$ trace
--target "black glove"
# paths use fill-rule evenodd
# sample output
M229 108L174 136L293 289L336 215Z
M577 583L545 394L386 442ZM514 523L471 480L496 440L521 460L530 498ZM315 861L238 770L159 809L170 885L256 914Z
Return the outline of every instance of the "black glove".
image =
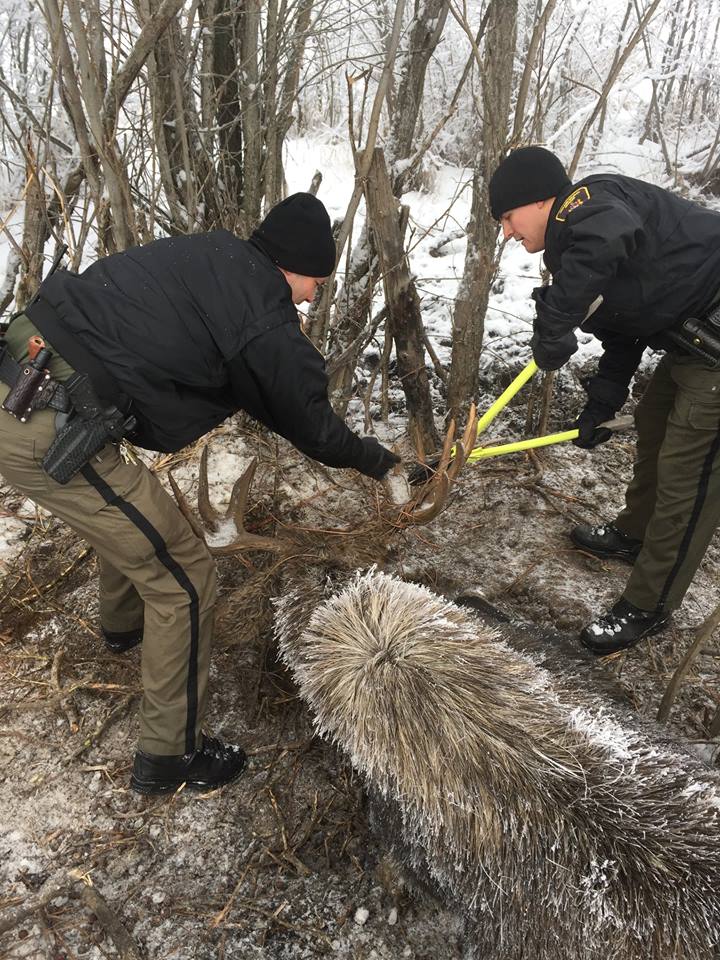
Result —
M611 438L612 430L598 426L613 417L615 413L614 409L606 404L590 398L573 426L579 430L579 437L572 442L577 446L586 449L592 449Z
M376 480L382 480L390 469L400 462L400 457L380 444L375 437L365 437L360 439L363 445L363 463L358 468L362 473Z
M563 366L577 350L577 342L573 333L569 334L564 337L554 341L541 340L537 332L532 335L530 343L533 357L539 369L546 371L554 371Z
M419 462L415 462L410 469L408 473L408 481L410 485L415 486L423 485L429 482L436 474L436 470L432 465ZM433 466L438 467L438 460L435 460Z
M547 371L556 370L563 366L578 349L577 339L572 329L582 324L583 316L579 314L565 314L544 302L550 287L540 287L532 290L532 298L536 303L537 314L533 326L534 331L530 343L534 359L540 369Z

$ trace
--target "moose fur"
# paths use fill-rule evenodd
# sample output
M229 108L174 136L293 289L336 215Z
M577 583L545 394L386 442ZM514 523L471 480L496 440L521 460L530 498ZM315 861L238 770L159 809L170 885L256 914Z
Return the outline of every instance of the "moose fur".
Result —
M281 651L313 713L318 731L334 740L364 777L389 844L418 878L463 910L471 944L483 960L711 960L720 940L720 782L701 764L671 744L653 725L644 725L596 692L589 671L577 672L578 657L569 655L567 672L537 639L510 624L497 626L427 590L375 571L318 583L317 570L308 570L277 603L276 630Z

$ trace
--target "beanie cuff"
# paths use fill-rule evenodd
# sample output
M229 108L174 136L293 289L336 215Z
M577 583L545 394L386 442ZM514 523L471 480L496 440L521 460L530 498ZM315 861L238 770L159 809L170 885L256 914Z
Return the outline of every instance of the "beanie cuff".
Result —
M317 278L326 278L334 271L336 262L336 247L328 214L323 204L312 194L297 193L272 208L249 239L258 247L280 268L299 275Z
M529 146L514 150L499 164L489 181L488 188L491 213L495 220L500 220L503 215L512 210L536 202L540 202L556 196L570 186L571 182L563 165L557 156L547 149L537 146Z

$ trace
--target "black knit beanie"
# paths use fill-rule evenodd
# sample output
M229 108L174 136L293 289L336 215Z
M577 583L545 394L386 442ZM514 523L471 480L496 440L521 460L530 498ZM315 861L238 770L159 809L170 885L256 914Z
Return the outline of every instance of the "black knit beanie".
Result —
M335 268L336 249L332 234L330 218L323 203L310 193L299 192L290 196L273 207L249 239L262 249L274 263L288 271L307 277L323 278L329 276Z
M529 146L514 150L500 163L490 179L488 188L492 216L498 221L504 213L519 207L556 196L571 184L564 167L556 155L543 147Z

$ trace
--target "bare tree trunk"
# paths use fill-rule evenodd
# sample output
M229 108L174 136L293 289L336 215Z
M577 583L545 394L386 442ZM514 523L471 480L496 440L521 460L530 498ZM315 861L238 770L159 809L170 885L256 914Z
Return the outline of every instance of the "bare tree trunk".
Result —
M239 219L244 188L244 178L242 110L239 75L239 60L242 5L232 0L207 0L203 16L205 35L204 44L212 75L212 94L208 88L206 95L211 101L204 110L208 117L208 125L216 121L218 141L216 165L217 174L224 185L223 193L228 221Z
M392 29L393 19L390 5L384 0L374 0L374 6L376 10L375 16L377 31L380 36L386 63L392 46ZM388 117L392 123L395 112L395 76L391 73L385 95L385 103ZM415 5L417 11L417 0Z
M702 89L701 107L701 111L704 116L708 113L711 94L711 84L709 78L705 78L701 85ZM715 26L713 35L713 39L706 57L709 62L715 62L719 31L720 29L720 17L716 17Z
M653 77L652 84L651 103L646 118L644 130L640 143L651 136L652 128L651 118L653 114L655 118L657 140L660 144L665 164L666 173L669 177L672 173L672 167L662 127L662 120L657 93L657 82ZM643 32L643 42L648 68L652 69L652 60L650 46L645 32ZM633 0L637 18L640 22L641 16L637 0Z
M90 55L91 60L94 65L100 96L104 98L107 88L107 66L105 56L103 18L99 0L83 0Z
M492 282L496 268L497 226L490 211L487 193L487 182L500 161L506 148L517 24L517 0L492 0L483 61L483 144L474 173L472 206L463 279L458 290L453 319L453 340L448 391L449 416L457 420L461 411L477 394L480 356L484 332L484 321Z
M54 52L61 74L60 91L64 106L69 117L79 146L86 178L90 187L93 200L98 210L98 219L100 222L100 209L102 205L102 189L97 155L91 144L75 69L64 26L60 18L59 10L55 0L45 0L44 10Z
M350 399L354 373L362 343L360 336L369 323L373 291L379 272L377 253L366 217L358 241L353 248L345 278L335 302L335 317L331 332L331 343L334 354L345 355L345 361L338 369L331 383L331 400L336 411L340 416L344 416ZM346 353L353 343L357 344L356 349Z
M200 56L199 96L200 104L200 126L203 148L208 155L213 151L213 127L216 117L216 94L215 71L216 57L215 44L219 29L217 8L219 0L199 0L198 14L201 33L199 52ZM230 83L230 73L225 78Z
M187 43L177 18L173 18L154 47L158 73L153 84L153 73L149 71L156 145L162 169L166 165L165 176L171 181L165 195L175 200L171 204L176 231L187 232L228 225L229 218L223 205L218 204L216 175L210 161L212 149L201 132L203 121L197 110L190 65L193 55L187 51ZM149 13L147 20L158 17L162 6L161 0L137 0Z
M119 112L131 87L152 50L182 5L183 0L162 0L155 14L146 21L121 67L116 68L106 85L106 65L96 63L94 57L105 53L94 28L88 32L83 16L95 16L95 8L91 3L83 11L78 0L66 0L71 23L70 31L62 20L57 0L43 0L45 16L54 53L62 73L61 95L76 134L101 233L101 240L106 252L124 248L138 241L139 236L127 170L116 141L116 128ZM76 69L68 39L70 33L79 62ZM109 209L104 197L109 197Z
M8 253L6 263L4 279L0 288L0 314L4 313L10 304L15 300L17 308L21 308L15 295L15 284L22 259L19 253L13 247Z
M383 152L380 148L375 148L368 177L366 195L369 219L379 257L384 283L388 318L386 322L386 337L392 336L396 347L397 370L407 401L409 420L408 430L412 438L419 437L425 450L437 449L439 439L434 423L428 378L425 364L422 321L418 296L411 276L403 247L399 218L400 214L398 202L392 192Z
M262 129L258 43L260 23L260 0L245 0L239 13L241 72L243 80L240 90L243 140L244 140L243 193L241 209L241 231L249 234L260 219L263 190L263 136Z
M677 5L671 5L668 11L668 18L670 25L669 33L665 46L660 71L661 76L667 78L671 74L678 47L677 43L679 23L679 9ZM658 82L661 86L661 105L663 109L668 105L671 88L670 82L672 75L668 78Z
M263 188L266 210L282 199L282 162L278 155L278 144L283 142L278 127L277 107L279 26L278 21L278 0L267 0L264 52L264 112L265 122L264 126L265 158Z
M671 74L665 83L663 94L663 105L666 109L670 102L672 93L675 83L677 69L685 42L685 38L689 28L691 5L691 0L687 0L685 7L681 15L676 9L672 14L672 30L668 44L668 60L667 69L662 70Z
M355 186L345 215L336 237L337 263L342 255L351 233L354 220L362 195L373 157L373 153L377 139L381 112L388 92L400 37L405 6L405 0L400 0L396 5L392 33L388 44L386 58L370 112L365 145L362 150L356 149L353 142L355 169ZM323 350L329 325L331 284L327 283L324 288L313 322L310 336ZM352 130L352 113L350 118ZM349 81L350 93L352 89Z
M697 5L691 0L689 0L689 4L684 28L682 38L684 47L685 37L689 30L689 35L686 50L681 50L680 57L681 59L684 53L686 62L693 50L695 43L697 27L698 15ZM686 64L683 69L676 100L681 102L684 105L687 98L687 94L690 81L690 67Z
M177 86L181 80L178 75L183 67L182 59L178 58L179 32L177 23L173 23L155 46L148 59L148 77L154 136L163 191L169 207L172 231L183 233L188 229L189 216L187 184L193 174L188 163L186 128L182 114L182 103L178 112ZM153 14L153 7L157 8L157 0L136 0L142 21L147 22Z
M705 166L699 175L696 179L702 188L707 190L716 195L720 194L720 158L717 153L718 147L720 144L720 125L718 125L713 143L710 148Z
M82 16L79 0L66 0L72 27L72 34L78 61L81 93L90 132L95 150L102 163L105 183L113 215L112 232L117 249L124 249L136 242L138 238L135 216L126 169L120 157L113 131L107 136L103 111L103 94L99 78L101 71L97 69L92 59L86 26ZM57 0L46 0L47 5L54 4Z
M407 159L411 154L424 92L426 71L430 59L442 35L449 8L449 0L424 0L413 19L409 29L408 50L404 56L395 101L395 107L386 149L391 166L397 161ZM407 186L404 171L393 171L393 192L398 198Z
M42 280L44 244L49 233L47 212L44 191L39 175L38 166L31 143L28 138L26 157L26 173L25 210L22 245L22 254L21 277L16 294L16 307L20 311L35 294Z
M408 51L405 55L395 98L393 116L386 149L392 165L394 161L407 159L411 155L424 88L427 65L441 37L449 7L449 0L426 0L416 12L409 30ZM336 301L332 334L334 348L344 352L352 342L357 342L362 329L370 322L371 295L375 280L373 267L376 263L376 251L372 236L364 226L350 258L351 268ZM334 383L333 402L337 411L341 413L346 409L352 383L351 373L356 365L358 353L347 355L346 365L338 374ZM401 169L392 169L392 193L399 199L416 167L405 166Z
M510 141L515 144L520 141L522 137L528 93L539 48L546 31L548 22L558 0L547 0L544 10L537 16L525 56L525 64L518 91L513 126Z
M281 200L285 189L285 179L282 158L283 144L293 121L293 109L296 105L301 68L314 0L298 0L294 30L291 38L286 40L287 57L283 82L276 114L272 116L268 106L265 112L269 119L265 155L265 198L266 208ZM273 66L269 64L267 70Z

